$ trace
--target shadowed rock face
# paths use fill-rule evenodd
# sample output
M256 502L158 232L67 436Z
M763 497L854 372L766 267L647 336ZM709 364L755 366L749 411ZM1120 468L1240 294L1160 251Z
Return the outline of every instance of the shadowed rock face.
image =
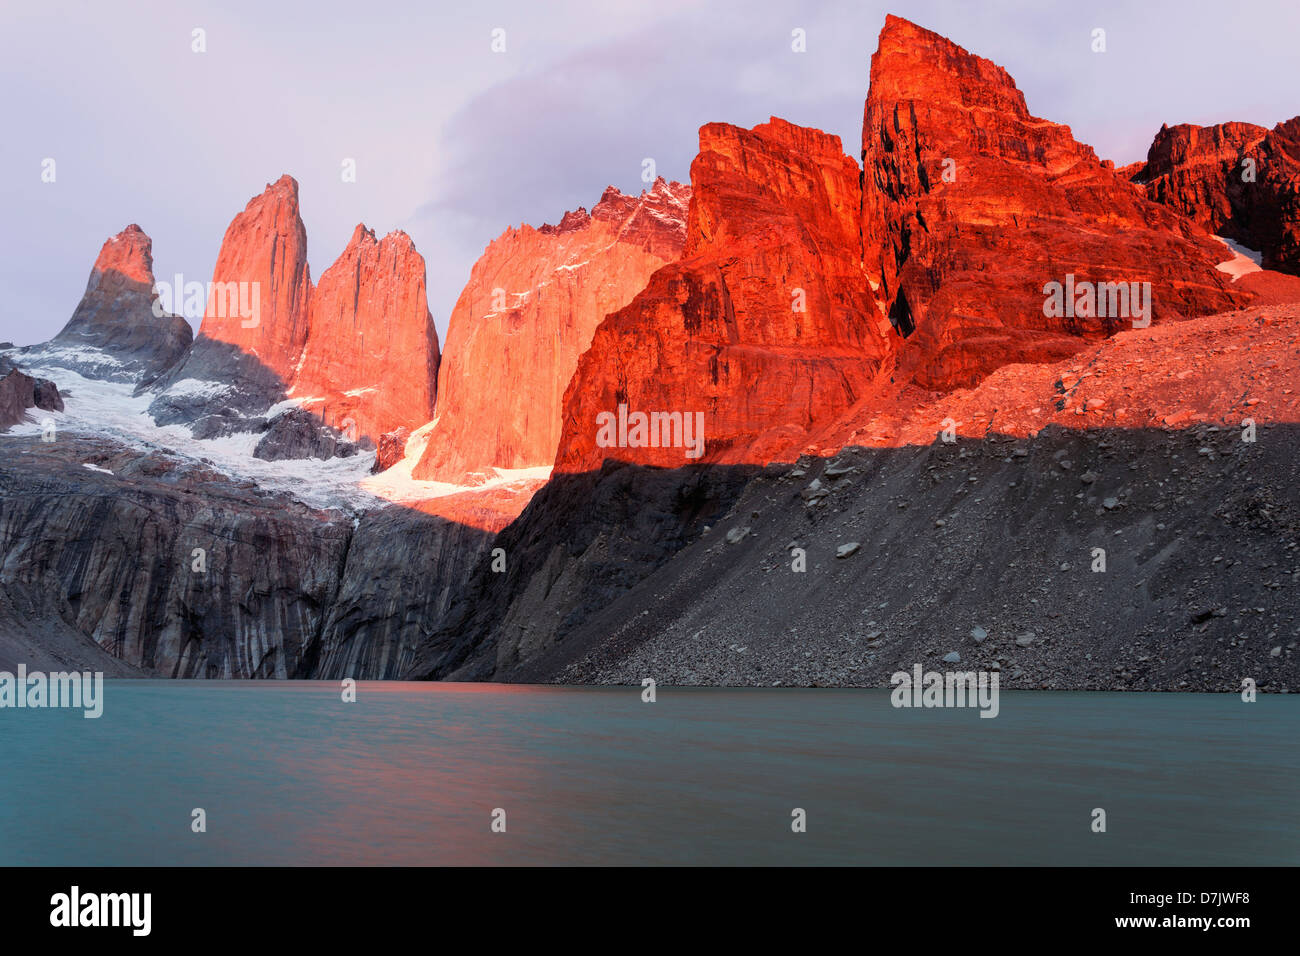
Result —
M0 649L26 634L75 635L150 675L192 678L393 678L401 676L430 630L435 628L495 535L517 513L488 502L438 500L447 517L396 506L371 511L355 519L336 510L320 511L246 481L236 482L196 462L95 437L61 432L51 444L34 437L6 438L0 466Z
M407 677L419 650L425 645L430 632L440 626L471 575L487 560L486 554L505 519L485 531L452 518L394 506L365 515L353 532L339 588L328 609L312 671L323 680L356 677L399 679Z
M34 408L49 411L64 411L64 405L57 387L53 382L28 376L0 355L0 431L27 420L27 409Z
M439 376L437 418L424 455L413 473L417 478L462 482L472 473L491 475L491 469L550 466L560 437L563 391L598 325L607 314L627 304L657 268L679 257L685 240L688 187L659 179L649 191L629 197L610 186L589 214L583 207L565 214L558 226L511 228L491 243L475 266L450 318L447 355Z
M664 412L690 418L704 423L705 444L699 462L743 463L797 455L809 430L832 419L860 397L890 349L883 320L870 300L861 270L857 220L858 169L833 136L774 119L751 130L710 123L700 130L700 152L692 166L692 192L686 246L681 261L658 270L633 301L600 324L565 394L563 431L555 468L568 472L597 470L605 457L675 468L690 462L671 422L662 447L610 447L599 434L597 417L626 405L630 412Z
M1269 129L1238 121L1207 127L1184 124L1160 129L1148 153L1147 162L1130 171L1150 199L1168 206L1213 233L1230 238L1262 254L1262 267L1300 276L1300 116Z
M194 338L189 324L180 316L168 314L156 315L151 239L134 223L104 243L93 267L84 294L68 324L50 342L22 350L25 362L67 368L90 377L145 386L151 383L182 359Z
M303 409L291 409L269 420L265 433L253 450L254 457L269 461L312 459L324 460L336 457L350 457L358 452L357 446L341 437L331 428L322 424L319 418Z
M13 600L32 607L31 628L42 627L44 619L76 630L123 661L166 677L284 678L303 675L304 661L323 624L325 607L337 587L352 524L334 512L318 512L284 496L261 493L249 483L235 483L197 463L96 438L63 433L51 444L36 438L7 439L0 466L0 604Z
M861 223L867 267L881 304L901 334L910 336L899 356L899 373L923 387L942 390L971 385L1001 364L1055 360L1081 348L1085 339L1131 326L1127 316L1051 317L1044 314L1045 283L1066 281L1067 273L1090 283L1151 282L1154 320L1214 313L1245 301L1213 267L1226 258L1221 246L1188 221L1145 200L1064 127L1029 115L1023 96L1005 70L910 22L889 16L872 60L870 90L865 104L862 147L864 164Z

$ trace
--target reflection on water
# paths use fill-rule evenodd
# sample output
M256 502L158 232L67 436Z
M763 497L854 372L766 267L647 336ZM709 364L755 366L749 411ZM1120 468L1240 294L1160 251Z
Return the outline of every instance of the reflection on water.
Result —
M1231 695L1003 693L998 719L980 719L976 710L894 710L885 691L659 689L656 704L641 703L640 688L575 688L361 683L356 703L344 703L336 683L189 683L120 681L107 684L103 718L85 721L79 711L0 711L0 864L792 864L1300 864L1300 699L1263 696L1253 705ZM1090 832L1094 807L1106 809L1108 833ZM791 811L807 810L807 833L791 833ZM206 810L207 833L191 833L191 810ZM506 810L507 832L489 830L494 808Z

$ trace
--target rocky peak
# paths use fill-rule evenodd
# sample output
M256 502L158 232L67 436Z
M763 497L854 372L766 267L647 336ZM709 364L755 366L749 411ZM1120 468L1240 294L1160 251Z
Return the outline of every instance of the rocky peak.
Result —
M151 291L154 285L152 250L152 240L137 224L131 223L116 235L105 241L95 261L87 288L88 292L106 283L133 284Z
M1023 94L1005 69L966 50L943 36L897 16L889 15L879 36L878 49L872 58L868 102L891 104L916 100L928 103L996 113L1002 118L1026 120L1031 119Z
M285 174L251 199L229 224L220 247L198 336L186 360L157 384L160 394L149 410L159 424L187 423L205 437L261 427L260 413L283 398L302 353L309 327L312 284L307 259L307 239L299 208L298 183Z
M584 228L590 221L591 217L585 207L580 206L575 210L565 212L558 225L544 224L536 230L543 234L550 235L571 232Z
M1147 196L1212 232L1234 240L1261 253L1264 268L1300 275L1300 116L1269 129L1249 123L1229 122L1207 127L1184 124L1162 127L1151 145L1146 163L1130 173L1132 180L1144 189Z
M658 267L679 258L685 238L684 215L688 187L661 181L639 196L626 196L610 186L589 213L583 208L565 214L558 226L510 228L490 244L474 267L450 317L444 362L439 373L437 419L413 473L416 478L471 483L496 468L511 469L550 466L560 437L564 388L603 317L627 304Z
M692 164L686 248L681 260L659 269L631 303L601 322L564 395L564 429L554 465L559 472L594 472L606 458L672 468L701 463L757 463L797 457L810 431L831 422L867 391L888 349L862 273L857 221L858 166L838 149L836 137L775 119L751 129L711 123L700 130L700 151ZM670 433L636 431L636 416L663 415ZM675 190L656 187L665 203Z
M50 342L23 350L29 362L72 369L88 377L142 385L152 383L181 360L194 337L190 325L177 315L155 313L155 288L151 239L137 224L131 224L103 244L90 273L84 294L70 320Z
M300 216L297 181L285 174L250 201L232 221L225 234L213 274L213 283L256 284L257 315L230 314L233 310L215 297L209 300L200 331L202 337L234 345L257 358L282 378L293 368L306 337L309 321L308 305L311 288L305 227Z
M301 357L293 372L290 396L303 403L304 408L349 437L377 442L381 435L401 427L416 428L432 419L440 346L427 301L425 261L406 232L394 231L378 240L374 231L359 223L341 256L322 274L311 298L311 323Z
M868 278L900 339L898 379L940 390L972 385L1003 363L1054 361L1082 348L1087 338L1107 335L1146 318L1137 314L1047 314L1043 288L1051 282L1150 283L1153 320L1218 312L1239 301L1214 265L1223 260L1223 248L1190 223L1153 206L1100 161L1091 148L1074 140L1068 127L1033 117L1007 71L930 31L891 16L882 31L864 109L861 235Z

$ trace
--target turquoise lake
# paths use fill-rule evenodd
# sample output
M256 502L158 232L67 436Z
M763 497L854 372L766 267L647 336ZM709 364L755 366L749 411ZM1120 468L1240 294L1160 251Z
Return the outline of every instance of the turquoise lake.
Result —
M767 864L942 865L952 864L1293 865L1300 863L1300 696L1263 696L1249 705L1235 695L1002 692L999 717L981 720L975 709L894 709L887 690L659 688L656 703L642 703L640 688L360 683L354 703L344 703L338 683L109 681L101 719L88 720L75 710L0 710L0 865L318 865ZM1093 808L1106 810L1106 833L1092 832ZM791 832L794 809L806 811L806 833ZM190 829L195 807L206 812L206 833ZM491 830L495 810L505 811L505 833Z

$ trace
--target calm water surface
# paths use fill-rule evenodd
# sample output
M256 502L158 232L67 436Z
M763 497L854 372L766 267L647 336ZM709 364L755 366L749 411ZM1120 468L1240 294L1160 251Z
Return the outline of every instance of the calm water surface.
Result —
M342 703L338 683L108 682L103 717L86 721L79 711L0 710L0 865L461 864L1300 864L1300 697L1262 697L1252 705L1233 695L1115 694L1003 692L997 719L980 719L976 710L894 710L885 690L660 689L656 704L641 703L640 689L361 683L356 703ZM1108 833L1089 830L1094 807L1107 810ZM791 833L791 810L807 811L807 833ZM191 810L206 810L207 833L191 833ZM506 810L506 833L489 830L494 808Z

